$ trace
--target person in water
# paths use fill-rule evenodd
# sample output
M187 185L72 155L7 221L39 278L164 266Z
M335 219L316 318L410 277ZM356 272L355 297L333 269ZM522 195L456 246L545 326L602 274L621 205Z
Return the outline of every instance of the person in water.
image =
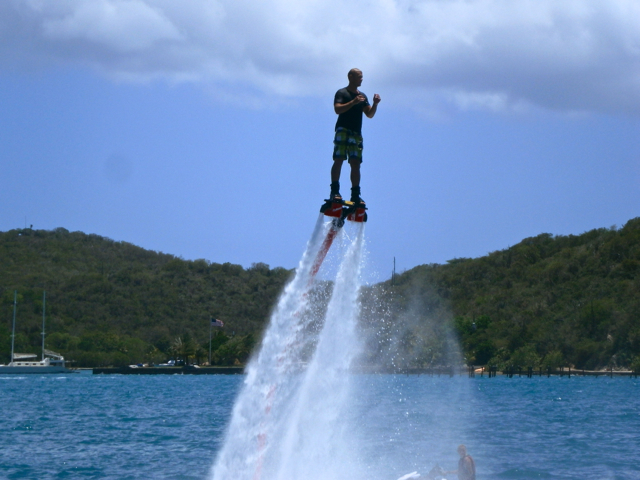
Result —
M377 106L381 99L377 93L373 98L373 105L370 104L366 95L357 88L362 84L363 74L359 69L353 68L348 73L348 86L337 91L334 98L334 110L338 117L335 128L333 159L333 165L331 171L331 188L330 199L342 200L339 181L343 162L347 160L351 167L350 179L352 185L350 201L365 204L360 195L360 165L362 161L363 138L361 134L363 114L372 119L377 111Z
M476 480L476 470L475 463L472 457L467 454L466 447L465 445L459 445L457 451L460 456L458 463L458 469L453 471L448 471L444 474L457 474L459 480Z

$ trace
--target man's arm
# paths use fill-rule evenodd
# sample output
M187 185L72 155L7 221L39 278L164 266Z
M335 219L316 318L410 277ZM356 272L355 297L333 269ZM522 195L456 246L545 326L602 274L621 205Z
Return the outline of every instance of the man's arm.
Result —
M377 110L377 106L381 99L379 95L375 94L373 98L373 105L368 105L363 108L363 111L365 115L369 118L373 118Z
M339 115L346 112L354 106L361 102L365 101L365 97L363 95L359 95L350 101L346 103L341 104L339 103L335 103L334 106L335 113Z

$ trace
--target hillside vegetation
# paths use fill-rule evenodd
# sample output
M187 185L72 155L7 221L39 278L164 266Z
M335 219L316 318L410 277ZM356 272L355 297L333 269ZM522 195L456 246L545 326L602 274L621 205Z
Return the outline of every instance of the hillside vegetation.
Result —
M374 354L387 362L388 348L395 341L401 347L389 349L397 355L393 360L404 366L424 366L448 362L455 348L452 336L459 338L465 361L479 365L553 367L572 365L576 368L628 367L635 361L635 369L639 368L640 340L640 218L635 218L621 228L597 229L579 235L557 236L543 234L527 239L512 247L475 259L458 258L444 265L424 265L416 267L396 277L393 286L390 281L374 287L367 295L379 299L377 315L384 327L377 331L376 338L383 338Z
M542 234L525 240L512 247L475 259L458 258L443 264L420 265L391 280L363 289L361 327L368 346L361 361L389 369L430 367L465 362L478 365L550 367L569 366L587 369L634 366L640 371L640 217L620 228L598 229L579 235L557 236ZM16 352L39 352L42 312L42 289L46 289L47 347L75 360L77 366L123 365L141 362L157 362L181 356L200 362L207 360L210 316L224 320L224 329L216 329L213 344L213 363L223 365L243 363L261 335L273 305L292 272L258 263L247 269L237 265L211 263L205 260L187 261L168 254L148 251L130 244L60 228L52 231L24 229L0 232L0 361L8 361L14 289L18 291ZM320 284L320 290L328 291L330 285Z
M225 321L225 329L215 329L213 363L230 364L244 361L263 329L271 308L291 272L282 268L270 269L268 265L259 263L246 270L239 265L211 263L205 260L187 261L172 255L146 250L128 243L59 228L52 231L24 229L0 233L0 361L8 361L10 354L10 332L14 290L18 290L16 352L40 352L42 315L42 293L46 289L47 348L62 353L82 366L121 365L145 361L156 362L187 354L202 362L208 358L210 316Z

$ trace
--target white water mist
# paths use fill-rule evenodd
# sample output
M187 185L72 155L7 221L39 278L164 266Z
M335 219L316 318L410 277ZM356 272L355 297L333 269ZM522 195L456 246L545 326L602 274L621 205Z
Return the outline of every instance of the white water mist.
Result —
M249 363L243 388L235 404L229 428L212 472L212 480L289 480L296 477L311 480L326 480L344 476L351 471L350 462L358 456L349 435L352 429L345 421L350 395L350 376L347 371L361 347L355 331L359 312L358 295L364 232L364 224L349 224L353 239L348 238L343 229L336 240L344 244L336 278L320 334L312 335L308 326L318 321L308 292L312 286L311 267L330 226L321 215L292 281L285 289L271 318L259 351ZM308 350L313 345L315 349L307 365L302 363Z

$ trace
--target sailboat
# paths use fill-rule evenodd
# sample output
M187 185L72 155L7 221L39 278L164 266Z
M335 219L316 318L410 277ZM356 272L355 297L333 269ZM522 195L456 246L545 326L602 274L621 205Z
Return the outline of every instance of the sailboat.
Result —
M0 375L5 374L35 374L62 373L72 373L75 371L66 368L64 357L58 353L45 349L45 307L46 293L43 291L43 313L42 342L42 356L40 361L33 361L37 358L37 354L28 354L14 353L15 333L17 298L17 291L14 291L14 301L11 349L11 360L9 364L5 365L0 365Z

